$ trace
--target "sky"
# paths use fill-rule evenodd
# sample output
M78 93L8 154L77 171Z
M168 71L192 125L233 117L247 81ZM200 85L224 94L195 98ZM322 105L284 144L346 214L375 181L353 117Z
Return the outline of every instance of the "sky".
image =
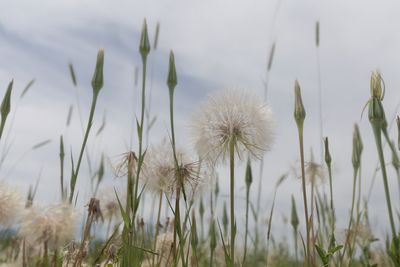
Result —
M178 76L178 85L175 92L176 127L178 144L192 149L190 131L191 115L210 92L223 89L244 89L263 98L264 83L268 77L268 103L273 111L277 123L275 141L272 150L265 155L265 168L262 191L262 208L266 218L271 206L274 186L280 175L289 171L289 177L278 190L276 205L277 222L290 215L290 196L294 194L298 204L298 210L302 209L300 181L291 170L299 168L299 155L296 125L293 118L293 89L296 78L300 82L307 115L305 126L306 159L310 159L311 149L318 161L320 157L319 114L318 105L318 54L321 75L323 134L329 138L334 170L334 197L339 220L338 227L344 228L350 207L352 184L351 152L353 124L359 123L364 144L362 175L363 195L367 195L377 159L373 135L367 116L360 117L362 110L369 97L369 80L372 71L377 69L382 72L386 87L384 105L389 121L395 113L399 98L400 77L396 72L400 59L400 35L395 25L400 24L398 13L400 5L397 1L349 0L327 1L308 0L292 1L288 0L240 1L231 0L179 1L98 1L2 0L0 6L0 96L4 93L9 81L14 78L14 86L11 115L0 144L0 151L11 145L0 174L0 179L17 186L24 192L40 178L37 201L57 201L59 197L59 137L64 136L67 151L77 157L83 135L81 123L86 124L92 93L90 84L98 48L105 49L104 86L100 94L92 132L88 144L88 152L93 160L92 164L97 167L103 152L114 166L121 158L121 154L129 150L133 118L138 115L139 91L134 82L135 68L142 69L138 46L143 19L147 20L151 40L153 40L156 24L160 23L159 46L150 53L148 82L151 93L151 117L156 117L156 122L150 133L150 143L156 143L168 136L168 90L165 84L170 50L174 50ZM382 235L387 229L387 217L382 180L379 173L373 188L369 204L371 221ZM80 203L85 203L88 193L83 190L91 184L86 161L77 185L82 189ZM237 202L239 213L244 211L244 182L238 178L236 189L240 198ZM389 167L391 198L397 200L399 194L395 173ZM276 44L273 65L267 77L265 68L272 43ZM228 192L227 171L221 167L220 181L223 194ZM68 63L73 63L77 75L78 87L73 87L68 70ZM120 184L124 182L113 177L111 168L108 164L107 184ZM320 22L320 46L315 48L315 23ZM19 97L26 84L34 77L35 83L23 98ZM70 127L65 126L70 104L75 106ZM106 119L106 127L100 136L95 136L104 115ZM50 139L50 144L32 151L34 145ZM393 139L398 137L394 126L390 133ZM82 123L76 107L79 101ZM236 173L245 173L241 164ZM390 162L390 152L386 151L386 159ZM319 187L327 191L327 182ZM133 149L138 145L134 136ZM395 209L399 208L398 201L394 202ZM258 163L253 164L257 174Z

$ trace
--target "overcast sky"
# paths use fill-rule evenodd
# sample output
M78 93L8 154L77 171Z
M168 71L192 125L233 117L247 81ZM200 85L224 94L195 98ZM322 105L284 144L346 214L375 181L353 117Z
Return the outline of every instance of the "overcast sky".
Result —
M151 140L157 142L168 135L168 92L165 84L169 50L174 49L179 82L176 91L176 117L178 144L186 146L191 143L188 128L191 114L209 92L226 88L242 88L262 97L268 56L271 45L276 42L275 58L269 77L268 103L272 108L277 122L276 141L271 152L266 155L262 198L263 210L266 215L271 204L273 186L280 175L299 165L297 131L293 118L293 87L295 78L300 81L307 114L305 129L306 158L310 158L310 149L319 159L317 52L315 42L315 24L318 19L321 27L319 52L320 56L324 136L329 136L334 167L334 195L339 216L339 227L345 227L344 217L350 208L352 179L351 150L353 123L359 122L365 148L363 158L363 193L367 194L376 160L375 145L367 116L361 117L361 111L369 96L369 78L372 70L378 69L382 72L387 90L384 103L388 118L392 118L400 98L400 77L397 72L400 63L399 2L390 0L328 1L309 0L231 1L128 1L68 0L14 1L2 0L0 6L0 96L4 92L9 81L14 78L12 114L16 117L10 130L11 118L7 125L8 143L12 145L0 174L0 178L18 186L25 192L41 173L38 196L39 201L56 201L59 195L59 178L58 139L62 133L65 137L67 151L77 158L82 138L82 131L77 109L74 110L71 126L66 128L66 119L69 106L76 103L77 93L85 125L91 98L90 82L98 48L105 48L105 83L100 95L92 133L89 139L88 150L96 167L103 151L114 164L129 147L129 139L134 106L139 96L134 90L134 68L141 68L138 44L143 18L147 19L151 41L158 21L161 26L158 49L150 55L152 99L152 116L157 116L156 124L151 133ZM379 224L382 234L386 228L386 208L381 177L379 174L372 193L370 204L372 223ZM290 211L290 195L295 194L301 211L300 181L292 174L279 190L277 198L277 212L287 217ZM396 210L398 206L397 182L390 168L391 192ZM85 161L78 185L81 191L89 185L87 165ZM35 77L36 82L26 96L20 100L16 110L16 102L25 85ZM68 63L73 63L77 74L78 88L73 87L68 71ZM101 124L104 113L106 117L106 127L100 138L94 135ZM53 142L32 152L31 146L48 139ZM224 193L228 193L228 182L222 169L221 182ZM237 189L239 196L244 194L242 179L238 179ZM109 183L116 182L110 173L107 178ZM241 211L244 203L238 201L238 206ZM394 128L391 137L396 138L397 134ZM5 143L2 139L0 150L4 149Z

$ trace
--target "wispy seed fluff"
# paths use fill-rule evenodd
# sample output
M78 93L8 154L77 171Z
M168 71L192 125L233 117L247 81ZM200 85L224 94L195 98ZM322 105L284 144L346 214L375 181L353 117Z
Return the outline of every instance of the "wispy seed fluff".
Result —
M6 184L7 183L0 182L0 226L6 227L11 225L16 219L20 214L23 208L22 198L18 191L14 188Z
M76 213L70 205L64 204L60 204L56 205L51 205L44 207L36 207L36 206L29 208L22 221L18 235L25 239L28 245L42 244L46 243L51 248L55 249L68 243L74 238L76 219Z
M194 138L195 146L200 156L210 160L215 163L219 160L225 161L229 155L229 145L232 140L235 146L235 152L241 157L244 152L248 152L252 156L256 158L260 158L264 152L270 149L273 139L274 122L270 108L256 97L242 90L225 90L212 93L207 100L193 116L193 120L192 133Z
M201 174L205 172L200 172L198 162L195 162L183 149L176 149L178 165L177 169L173 154L172 145L166 141L161 142L161 143L150 148L146 154L145 161L146 165L145 176L147 189L153 192L158 193L162 192L170 195L173 194L176 188L181 186L177 178L179 173L182 180L185 191L190 192L194 190L202 181Z

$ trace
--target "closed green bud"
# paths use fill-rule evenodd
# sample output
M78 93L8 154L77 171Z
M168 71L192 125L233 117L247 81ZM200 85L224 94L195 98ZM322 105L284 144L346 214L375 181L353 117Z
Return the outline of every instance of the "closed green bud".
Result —
M156 50L158 45L159 34L160 30L160 24L158 21L156 27L154 42L153 45L153 50Z
M292 194L291 199L291 224L293 228L297 231L298 226L299 224L299 220L297 212L295 200Z
M316 32L315 30L316 36L316 46L319 47L320 39L320 25L318 20L316 23Z
M295 96L295 100L294 117L299 128L302 128L306 115L306 113L303 104L301 94L301 89L298 81L296 79L295 84L295 90L294 88Z
M177 84L177 77L175 64L174 55L173 51L171 49L169 59L169 66L167 82L168 87L171 92L173 91Z
M328 137L326 137L324 138L325 152L325 161L328 166L330 166L332 160L331 157L329 149L329 144Z
M222 221L224 232L225 237L227 235L229 219L228 218L228 214L226 204L226 202L224 202L223 209L223 214Z
M142 28L140 43L139 47L139 51L141 55L143 60L146 59L150 51L150 44L148 35L147 24L145 19Z
M252 182L253 177L252 176L252 172L250 159L248 159L246 169L245 178L245 182L247 187L251 187L250 186Z
M200 217L203 218L205 211L203 200L202 196L200 199L199 210Z
M363 144L362 142L360 133L359 128L357 124L354 124L353 139L353 144L352 159L352 163L355 170L358 170L360 166L361 162L361 156L363 149Z
M95 94L98 94L101 89L103 86L103 76L104 56L104 51L105 50L101 49L98 51L96 65L92 80L92 82L91 82L93 90Z
M370 123L374 126L379 128L384 129L387 127L387 123L385 114L383 106L381 100L375 97L370 98L369 106L369 110L368 114Z

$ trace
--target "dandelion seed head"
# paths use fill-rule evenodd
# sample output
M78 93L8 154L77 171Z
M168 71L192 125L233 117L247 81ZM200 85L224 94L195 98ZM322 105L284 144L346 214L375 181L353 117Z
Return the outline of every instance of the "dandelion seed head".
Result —
M256 97L252 96L244 91L236 90L226 90L211 94L208 99L193 116L193 120L192 131L194 139L195 147L201 157L216 162L220 159L225 160L229 154L229 145L232 140L235 145L235 149L239 157L245 152L256 158L260 158L264 152L269 150L273 140L274 123L270 108Z
M22 198L18 191L14 188L10 186L5 183L0 182L0 225L6 226L10 226L17 218L20 214L23 208L23 203Z
M19 232L19 236L25 238L26 242L31 245L47 242L48 246L52 248L56 248L67 243L73 239L75 231L76 212L74 210L69 204L56 204L44 207L34 206L28 209L23 218Z
M178 167L175 161L172 146L168 142L164 141L159 144L150 148L147 153L145 161L146 161L146 168L145 172L146 186L150 191L157 193L162 192L172 196L177 187L181 188L183 187L185 191L193 193L194 190L202 180L202 171L198 162L194 161L183 149L177 148L176 153Z

